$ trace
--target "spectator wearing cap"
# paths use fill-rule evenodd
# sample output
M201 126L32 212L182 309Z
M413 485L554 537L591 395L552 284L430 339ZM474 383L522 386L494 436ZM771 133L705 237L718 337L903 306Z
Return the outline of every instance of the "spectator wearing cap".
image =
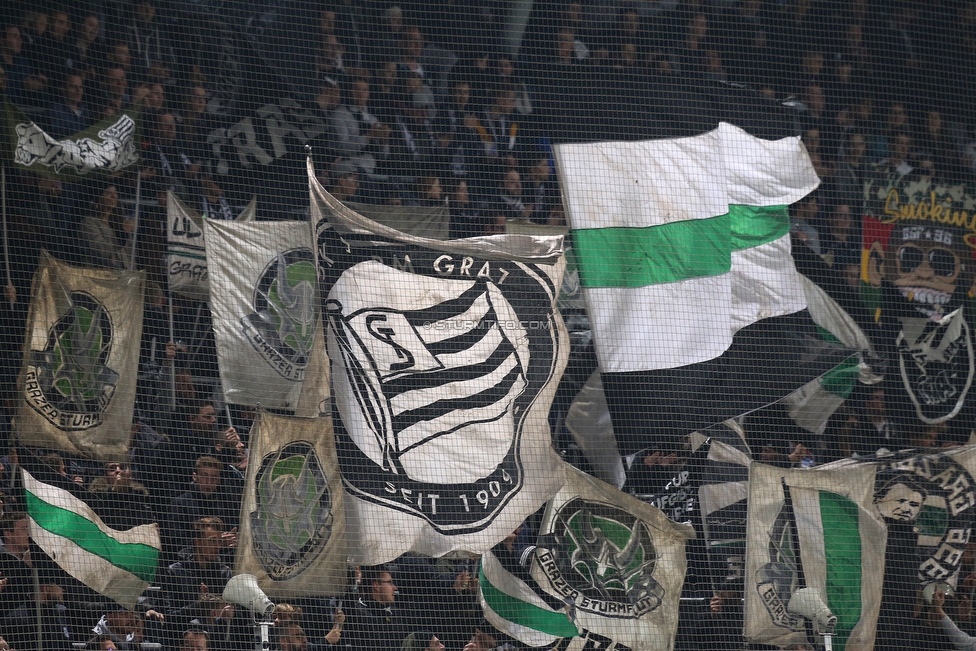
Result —
M330 191L332 195L341 201L357 201L361 199L359 192L360 189L358 168L352 161L341 159L332 164L330 179L331 177Z
M92 480L88 490L98 494L106 508L102 513L102 519L109 526L118 530L126 530L138 525L155 521L155 516L152 508L148 489L132 477L132 470L126 462L106 462L103 466L104 474Z

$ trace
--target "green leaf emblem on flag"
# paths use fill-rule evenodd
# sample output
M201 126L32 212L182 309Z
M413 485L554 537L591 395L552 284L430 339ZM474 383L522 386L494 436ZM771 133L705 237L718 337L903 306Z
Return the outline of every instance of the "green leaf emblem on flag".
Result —
M32 351L25 388L25 398L32 408L57 427L64 430L83 430L98 426L101 422L101 416L111 400L120 375L106 366L113 340L111 320L103 305L87 292L71 292L70 307L51 328L46 349Z
M243 318L244 329L256 351L284 378L297 382L303 381L315 334L315 291L316 273L312 251L306 247L282 252L265 268L254 291L253 302L254 313Z
M331 535L333 523L332 500L325 472L312 444L304 441L296 441L266 456L262 461L256 477L257 509L250 515L256 555L269 576L275 580L287 580L305 571L323 550Z

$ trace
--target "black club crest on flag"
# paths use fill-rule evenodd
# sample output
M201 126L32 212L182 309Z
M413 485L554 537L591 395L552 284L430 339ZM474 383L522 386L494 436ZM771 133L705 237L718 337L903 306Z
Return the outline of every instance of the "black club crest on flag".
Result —
M460 533L479 530L489 524L523 485L523 470L518 447L529 408L551 376L557 342L551 309L551 287L528 267L465 258L452 266L447 256L418 248L387 262L372 257L335 265L335 282L330 285L323 304L328 324L327 343L333 370L337 448L347 489L358 497L423 518L442 533ZM410 260L410 270L402 269L404 260Z

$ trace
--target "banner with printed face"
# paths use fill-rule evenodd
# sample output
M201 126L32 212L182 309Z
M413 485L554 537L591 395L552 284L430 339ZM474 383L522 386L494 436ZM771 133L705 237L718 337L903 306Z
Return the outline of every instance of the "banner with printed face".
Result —
M566 603L580 632L569 643L569 650L599 647L608 649L665 650L673 648L678 618L678 604L686 569L685 545L695 534L692 526L673 522L661 511L572 467L566 467L567 483L548 505L539 533L538 545L530 572L533 579L549 595Z
M262 590L274 600L340 594L344 592L346 581L346 561L344 500L336 457L330 416L311 419L286 417L260 412L251 430L250 457L241 514L235 573L255 574Z
M144 273L71 267L42 252L41 262L33 281L27 327L24 362L18 384L21 394L14 427L21 442L30 446L55 449L99 460L119 460L128 451L135 392L143 312Z
M897 377L885 399L895 418L917 426L948 423L951 428L963 428L968 434L976 408L972 389L976 367L973 332L976 231L976 187L967 183L948 183L914 172L904 173L883 163L870 173L865 183L862 266L865 302L875 313L883 327L887 341L879 343L895 352L890 367Z
M547 413L568 356L568 336L554 305L563 269L561 237L510 235L443 241L405 234L356 214L325 191L309 168L320 287L333 382L336 443L344 484L351 501L351 553L359 563L372 564L389 561L408 551L437 556L456 549L483 553L499 542L546 502L563 483L562 463L551 447Z
M174 292L196 301L207 301L209 297L209 278L204 239L204 216L186 206L173 192L167 190L167 248L166 265L169 289ZM252 200L237 218L237 222L255 222L256 206L256 198Z
M221 380L226 400L230 403L296 410L305 392L306 402L313 408L298 415L318 415L320 402L329 395L327 373L308 374L310 367L325 370L325 350L320 331L319 304L316 293L316 271L307 222L233 222L207 219L204 228L211 289L210 299Z
M745 603L745 635L748 641L783 646L808 643L804 619L788 608L792 597L800 587L814 588L837 619L833 640L834 648L855 651L897 647L918 622L905 614L913 612L918 595L946 583L952 591L960 580L960 567L976 513L976 446L965 446L925 455L909 450L878 461L847 459L811 469L782 469L754 463L750 467L747 536Z

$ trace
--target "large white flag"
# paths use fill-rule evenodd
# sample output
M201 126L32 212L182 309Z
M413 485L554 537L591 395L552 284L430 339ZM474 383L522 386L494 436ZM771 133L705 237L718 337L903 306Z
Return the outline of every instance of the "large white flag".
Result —
M166 264L169 289L193 300L206 301L209 297L208 268L204 240L204 216L187 206L171 191L167 191L167 247ZM256 199L252 198L250 202L237 218L237 221L250 222L255 221L256 207Z
M115 530L107 526L89 505L64 489L38 481L25 470L23 474L24 494L29 517L29 536L64 570L92 589L130 609L134 608L138 598L155 578L161 544L157 523L140 525L124 531Z
M119 459L128 451L135 392L143 313L144 272L138 272L77 268L58 261L42 251L41 262L33 280L23 367L18 384L21 394L14 429L22 442L30 446L55 449L96 459Z
M686 569L685 544L695 533L690 526L672 522L660 510L568 465L566 484L548 505L539 534L538 544L531 568L531 576L545 592L566 604L581 634L570 642L568 649L627 647L637 650L665 651L673 647L678 621L678 604Z
M361 564L387 562L410 550L436 556L459 548L481 554L502 540L562 486L562 463L552 448L547 414L568 356L568 334L554 306L564 266L561 237L510 235L447 241L409 235L364 218L329 195L310 172L321 291L332 370L337 448L345 486L350 496L350 552Z
M211 307L221 379L225 397L230 403L296 410L307 403L309 409L298 415L319 415L321 402L328 394L324 343L322 339L316 285L316 271L307 222L292 221L264 222L238 222L207 220L204 230L210 271Z
M250 438L250 460L240 521L240 532L235 565L236 572L254 574L263 590L274 599L341 594L345 589L347 564L343 494L336 457L330 416L311 419L284 417L262 412L255 421Z
M955 587L976 509L976 445L925 454L910 450L877 461L845 460L810 469L782 469L755 463L750 467L745 599L745 636L749 641L782 646L807 643L804 619L788 611L790 600L798 588L814 588L838 620L834 633L834 646L851 651L869 651L876 644L886 646L910 629L917 591L941 581Z

